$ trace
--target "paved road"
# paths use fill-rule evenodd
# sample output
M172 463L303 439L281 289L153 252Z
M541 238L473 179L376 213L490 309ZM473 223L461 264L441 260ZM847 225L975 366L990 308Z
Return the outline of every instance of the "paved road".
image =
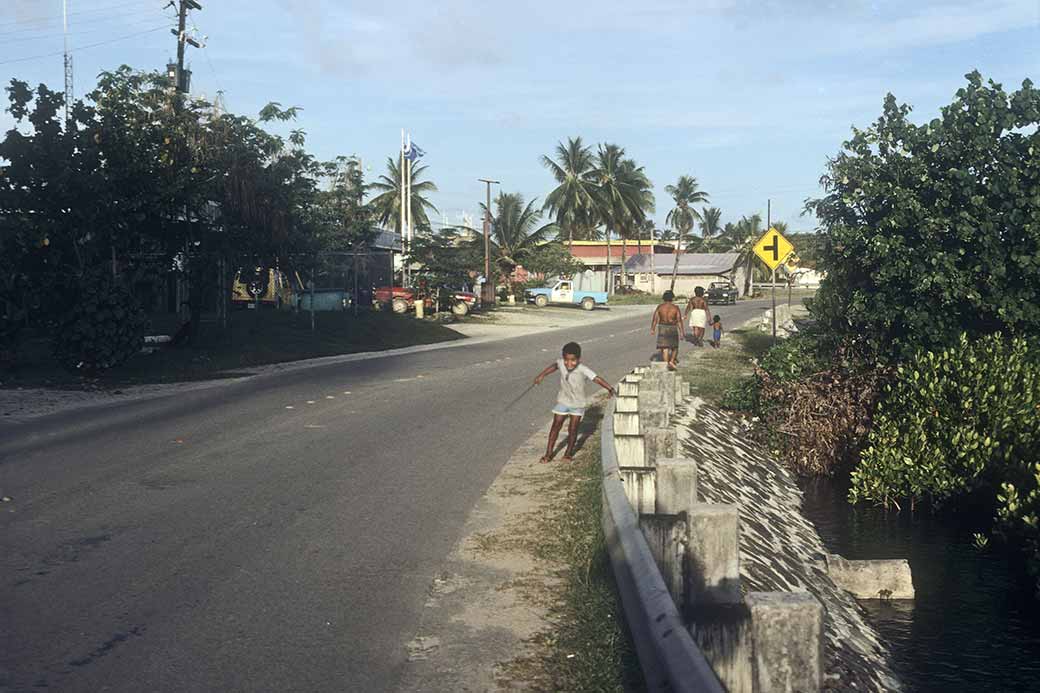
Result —
M516 447L547 419L556 384L547 382L507 413L502 408L572 338L584 343L586 362L612 382L650 355L646 318L627 318L578 329L374 360L316 367L155 400L49 417L35 423L0 428L0 491L14 500L0 506L0 690L123 691L376 691L391 689L407 664L403 644L415 634L432 568L449 552L467 514ZM720 309L728 325L736 325L763 308L761 302Z

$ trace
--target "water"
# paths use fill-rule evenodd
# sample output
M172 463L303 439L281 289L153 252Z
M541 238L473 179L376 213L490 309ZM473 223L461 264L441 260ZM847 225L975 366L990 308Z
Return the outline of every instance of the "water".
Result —
M981 553L974 548L971 532L979 527L976 517L934 516L931 512L895 513L872 508L854 508L846 502L846 488L830 479L803 482L803 513L814 523L829 550L851 559L884 558L909 558L917 597L913 602L864 602L870 622L888 643L893 665L907 691L955 693L959 691L1014 692L1040 691L1040 602L1033 597L1032 587L1019 566L998 548Z

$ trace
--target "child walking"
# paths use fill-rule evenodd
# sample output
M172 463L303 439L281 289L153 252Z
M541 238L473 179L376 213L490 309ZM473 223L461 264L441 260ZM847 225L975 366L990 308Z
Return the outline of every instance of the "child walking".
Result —
M565 421L569 422L567 446L563 461L571 462L574 455L578 429L586 407L585 385L587 381L593 381L614 396L614 388L581 362L581 346L574 342L569 342L562 348L562 357L539 373L534 381L535 385L540 384L545 377L556 371L560 371L560 388L556 404L552 410L554 417L550 431L545 455L540 460L541 464L553 460L557 439Z
M712 322L713 334L712 346L717 349L720 345L722 334L722 326L721 317L717 314L713 316Z

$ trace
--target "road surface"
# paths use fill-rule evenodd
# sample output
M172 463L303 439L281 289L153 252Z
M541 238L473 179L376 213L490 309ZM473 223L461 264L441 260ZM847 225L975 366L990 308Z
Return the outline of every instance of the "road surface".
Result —
M0 427L0 491L13 500L0 505L0 690L123 691L381 691L393 688L407 662L404 644L415 634L433 569L450 550L471 507L491 483L513 450L546 421L557 387L551 378L507 412L503 408L571 338L583 343L586 363L612 382L653 353L646 317L621 319L582 328L393 357L315 367L142 402L54 415L36 422ZM765 307L764 301L717 308L729 327L748 320Z

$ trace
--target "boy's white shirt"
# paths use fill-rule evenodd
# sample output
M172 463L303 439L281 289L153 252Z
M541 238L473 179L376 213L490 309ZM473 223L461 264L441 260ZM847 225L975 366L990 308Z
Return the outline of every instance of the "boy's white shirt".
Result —
M577 408L585 408L587 404L585 389L586 382L593 381L597 377L596 373L582 363L578 364L573 371L568 371L562 358L557 360L557 367L560 373L560 390L558 394L557 403L565 406Z

